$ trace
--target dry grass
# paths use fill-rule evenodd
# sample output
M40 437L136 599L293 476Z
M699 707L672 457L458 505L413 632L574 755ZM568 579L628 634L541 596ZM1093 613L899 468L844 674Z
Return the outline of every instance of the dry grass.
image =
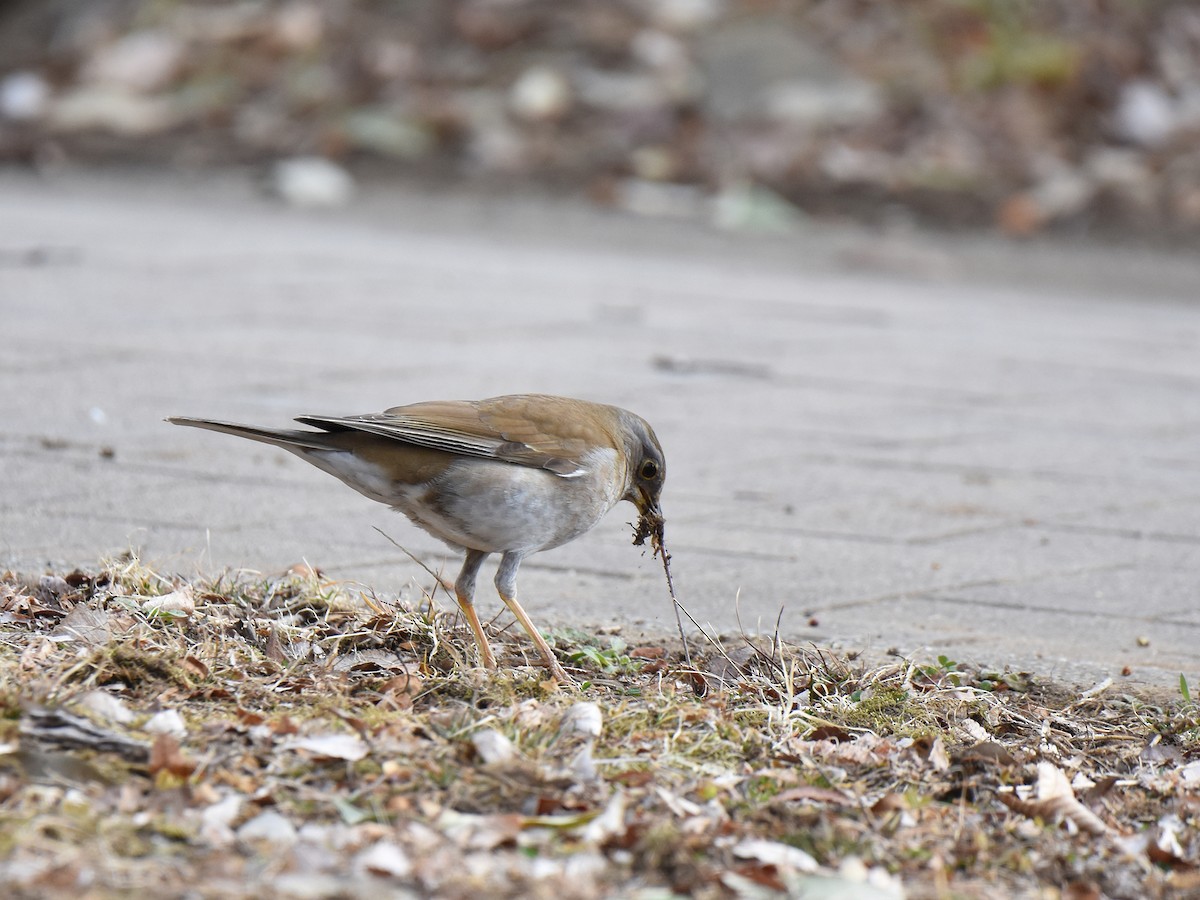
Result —
M471 667L467 630L427 600L420 609L399 608L301 567L275 579L238 573L190 584L127 560L62 578L0 575L0 879L16 896L300 896L745 897L834 895L852 898L1171 897L1200 896L1196 826L1200 816L1200 711L1187 695L1159 703L1110 690L1083 695L1011 673L985 673L943 660L931 667L904 661L876 669L812 648L734 642L684 665L671 647L626 647L617 639L578 634L551 635L580 686L560 686L523 658L524 645L496 637L502 670L492 675Z

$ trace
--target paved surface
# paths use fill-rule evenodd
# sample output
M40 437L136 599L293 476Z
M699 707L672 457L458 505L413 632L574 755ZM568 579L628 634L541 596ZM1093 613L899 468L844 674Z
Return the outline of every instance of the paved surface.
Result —
M342 214L298 214L257 198L240 179L190 184L79 176L45 184L11 173L0 178L0 566L32 571L84 564L133 546L153 565L190 574L240 566L271 573L301 559L383 591L413 591L430 580L370 527L377 524L413 552L456 571L442 547L398 517L280 451L161 423L171 413L280 425L295 414L367 412L410 401L538 390L601 399L634 408L654 423L668 453L667 534L680 596L696 617L720 629L772 627L781 608L784 634L883 653L890 649L1023 667L1060 678L1177 683L1180 671L1200 685L1200 264L1176 256L816 230L766 239L721 235L691 225L635 221L546 200L437 196L396 189L374 191ZM522 599L536 620L669 633L674 623L658 564L630 545L631 506L576 543L525 563ZM499 607L484 579L479 596L485 612Z

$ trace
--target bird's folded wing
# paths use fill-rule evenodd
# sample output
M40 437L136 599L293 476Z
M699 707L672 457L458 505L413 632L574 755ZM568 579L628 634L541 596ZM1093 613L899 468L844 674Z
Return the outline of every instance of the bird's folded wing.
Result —
M535 403L523 402L526 398L500 398L494 401L435 401L394 408L383 413L344 417L302 416L297 421L329 430L349 429L366 432L417 446L545 469L564 477L578 476L585 472L583 456L591 445L578 428L567 427L568 434L562 434L563 418Z

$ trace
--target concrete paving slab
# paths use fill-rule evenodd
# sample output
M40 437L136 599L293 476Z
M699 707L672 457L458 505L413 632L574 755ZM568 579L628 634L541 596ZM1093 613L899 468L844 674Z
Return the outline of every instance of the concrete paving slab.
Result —
M944 261L923 279L909 266L864 274L847 263L879 235L810 224L787 236L724 235L697 224L633 220L547 197L494 197L382 185L346 211L295 213L258 197L237 173L193 181L94 174L44 180L0 172L0 566L29 570L78 565L133 547L149 562L190 574L232 567L275 572L302 559L389 596L418 597L431 578L372 529L375 525L452 576L458 561L404 520L278 450L163 424L164 415L197 415L283 426L294 414L367 412L418 400L538 390L607 400L639 411L654 423L670 458L667 535L681 597L697 619L721 631L774 626L781 606L785 634L884 653L891 648L1040 670L1082 681L1105 677L1170 686L1200 670L1200 262L1186 254L905 234L887 240ZM657 562L629 544L632 509L619 509L583 540L525 562L522 601L539 621L668 633L675 623ZM487 613L500 607L483 581L479 599Z

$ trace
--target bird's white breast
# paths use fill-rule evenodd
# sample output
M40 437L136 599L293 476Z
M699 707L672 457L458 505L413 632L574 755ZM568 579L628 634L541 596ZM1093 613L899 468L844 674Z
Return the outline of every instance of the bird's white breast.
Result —
M490 552L517 550L533 552L559 546L589 531L621 499L625 489L623 471L618 471L617 451L604 447L585 454L579 471L567 477L539 468L473 457L461 457L434 480L417 486L392 482L385 469L347 452L313 454L310 461L338 477L365 496L396 508L432 535L452 545Z

